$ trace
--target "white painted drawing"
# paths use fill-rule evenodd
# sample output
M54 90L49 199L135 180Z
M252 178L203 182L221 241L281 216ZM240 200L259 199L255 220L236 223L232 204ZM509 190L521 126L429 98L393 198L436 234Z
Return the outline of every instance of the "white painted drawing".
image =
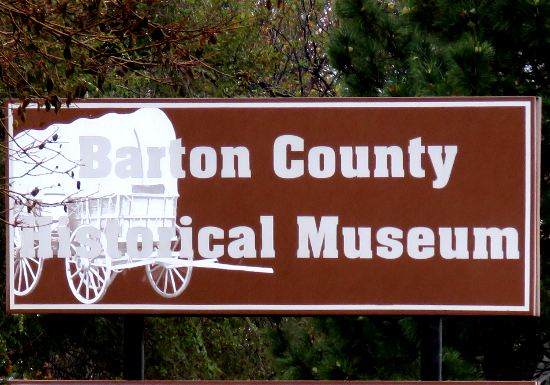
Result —
M10 140L10 219L16 226L10 226L11 252L11 290L18 296L29 295L35 288L45 264L49 257L64 258L67 282L74 297L84 305L99 302L119 272L127 269L144 267L148 281L156 293L165 298L177 297L184 292L190 281L192 271L195 267L246 271L258 273L274 273L272 268L226 264L212 258L193 259L193 253L182 253L182 223L177 219L178 179L173 174L168 159L168 145L176 140L174 128L166 114L158 108L143 108L131 113L110 113L97 118L81 118L69 124L54 124L43 130L25 130Z

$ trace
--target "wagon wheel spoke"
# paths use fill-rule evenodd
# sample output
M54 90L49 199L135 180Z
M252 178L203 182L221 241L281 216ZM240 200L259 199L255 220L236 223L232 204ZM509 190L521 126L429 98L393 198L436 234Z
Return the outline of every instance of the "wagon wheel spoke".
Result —
M23 269L24 274L23 275L24 277L25 287L27 287L29 286L28 275L28 269L26 268ZM24 260L23 258L22 262L23 260L23 265L27 265L26 264Z
M18 263L18 291L21 292L22 279L23 271Z
M15 265L15 269L14 274L15 276L19 276L21 272L21 270L20 266L17 262Z
M100 293L98 292L98 288L95 281L94 276L94 274L90 272L88 272L89 279L90 283L90 285L96 297Z
M37 267L39 264L39 259L37 258L27 258L23 259L29 264L30 267L30 263L28 262L33 262Z
M94 270L91 270L91 271L94 277L95 276L98 280L100 284L106 283L105 282L105 280L98 271Z
M28 261L28 259L26 258L24 259L23 260L24 265L25 264L27 268L25 271L26 271L29 273L33 280L37 278L37 275L34 273L33 268Z
M89 299L89 289L88 291L89 283L89 276L87 273L83 275L85 276L84 285L85 297L88 301Z
M167 271L169 272L171 282L173 291L173 293L176 292L177 288L176 283L174 279L174 275L173 271L175 270L171 270Z
M172 270L174 274L178 276L178 277L181 281L182 282L186 281L185 280L185 279L180 273L177 269L174 269Z
M75 272L71 274L72 273L68 273L70 274L69 278L72 279L81 273L79 272L81 271L76 270Z
M158 273L158 275L154 283L155 283L156 286L160 285L159 284L159 283L163 277L163 275L162 270L159 275Z
M79 281L78 287L77 288L77 292L80 292L81 289L83 284L84 284L84 274L82 272L78 271Z
M162 291L167 292L168 278L168 276L165 270L164 275L164 290Z

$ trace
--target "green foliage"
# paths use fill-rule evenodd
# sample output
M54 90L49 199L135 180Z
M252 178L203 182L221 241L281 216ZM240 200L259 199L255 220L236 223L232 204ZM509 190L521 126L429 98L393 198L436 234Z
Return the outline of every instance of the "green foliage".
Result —
M497 318L447 318L444 323L445 359L445 376L450 379L476 378L478 374L489 380L529 380L549 369L547 361L543 362L543 356L549 357L550 337L548 333L550 296L550 284L548 274L550 260L546 258L549 242L549 143L548 139L550 104L550 22L550 0L495 1L471 0L452 1L446 0L419 1L365 0L336 0L336 12L340 22L330 41L329 54L333 65L340 73L342 78L341 91L347 95L370 96L534 95L543 97L541 180L542 195L541 222L541 295L542 317L538 319L501 317Z
M266 379L272 376L270 357L268 353L268 342L263 336L263 330L271 327L270 320L266 318L235 317L231 318L215 317L206 318L190 317L184 318L176 317L154 318L146 318L146 378L165 379L221 379L225 380L238 379Z
M184 0L104 0L82 1L54 0L0 0L0 97L34 101L54 113L77 97L151 97L330 96L334 94L333 84L336 78L325 53L327 32L333 21L329 0L270 1ZM119 379L122 375L122 319L118 317L43 315L8 315L0 312L0 378L69 379ZM250 318L146 317L146 378L167 379L267 379L274 375L265 332L275 327L269 318ZM0 306L5 309L5 262L3 258L0 270ZM25 119L23 108L17 119Z
M122 368L121 358L122 354L122 324L120 319L106 317L33 315L31 316L18 315L9 317L0 317L0 323L2 330L0 345L4 350L0 359L3 363L4 370L0 372L0 377L48 379L53 378L100 378L113 373L120 375Z
M0 1L0 41L4 49L0 55L0 97L32 98L45 105L58 106L58 98L99 97L161 97L174 96L193 97L276 96L331 96L335 76L329 65L324 49L328 29L333 22L329 0L301 1L278 1L276 5L252 0L233 2L222 0L157 0L153 1L137 0L74 2L63 0L23 0L18 2Z
M397 15L393 12L395 7L394 2L382 3L376 0L356 1L336 1L336 12L340 20L340 27L332 34L328 52L334 66L341 72L344 88L342 93L357 96L375 96L380 95L386 85L391 82L390 78L400 79L403 71L403 47L408 44L409 36L398 23Z
M418 378L418 350L416 332L416 324L411 318L381 317L318 317L314 318L283 318L279 320L277 329L273 332L275 363L278 378L286 379L345 380L357 380L374 379L397 380Z
M0 317L1 335L0 378L69 379L122 379L123 335L123 318L117 316L103 317L67 315L16 316ZM269 318L175 317L147 317L145 325L146 378L163 379L266 379L273 375L268 350L267 339L263 337L263 330L272 327Z
M106 86L106 95L113 95L112 87L132 96L140 94L143 87L149 83L160 87L167 86L176 88L192 76L192 68L204 66L200 50L216 34L227 30L239 22L231 12L212 12L220 8L208 1L203 7L211 11L209 18L196 18L188 11L187 1L102 1L84 2L23 0L16 2L0 1L0 38L3 48L1 55L1 92L17 96L38 98L45 103L54 95L71 99L85 96L87 92L101 92ZM155 92L154 86L148 89Z
M479 365L472 364L465 360L459 352L453 348L449 347L444 347L443 352L443 366L442 370L445 375L445 377L450 379L457 378L470 381L478 381L482 380L481 375L482 371Z
M549 83L547 63L550 28L546 18L550 12L550 4L546 1L458 1L454 2L442 0L416 1L338 0L335 8L341 23L332 35L329 54L333 64L342 74L344 92L351 95L389 96L450 95L544 95L547 91Z
M243 21L239 27L225 33L217 35L216 44L211 44L205 47L204 54L216 69L206 82L199 83L196 87L203 95L227 97L244 96L288 97L295 96L334 96L333 86L336 76L328 64L328 59L325 52L328 36L328 30L333 22L332 13L329 0L311 0L277 1L276 4L247 0L232 5Z

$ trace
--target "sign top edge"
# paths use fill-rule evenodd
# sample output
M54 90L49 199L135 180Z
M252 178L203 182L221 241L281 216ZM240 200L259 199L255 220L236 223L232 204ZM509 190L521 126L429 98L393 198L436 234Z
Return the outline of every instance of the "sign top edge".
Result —
M439 97L417 98L344 98L340 97L334 98L255 98L232 99L206 98L181 99L173 98L153 99L149 98L141 99L82 99L74 100L68 108L115 108L126 109L143 107L170 108L310 108L330 107L335 108L403 108L412 107L421 108L484 107L526 107L537 102L538 97L532 96L508 97ZM21 101L6 100L6 108L16 108L22 105ZM35 102L28 103L27 109L33 109L40 106Z

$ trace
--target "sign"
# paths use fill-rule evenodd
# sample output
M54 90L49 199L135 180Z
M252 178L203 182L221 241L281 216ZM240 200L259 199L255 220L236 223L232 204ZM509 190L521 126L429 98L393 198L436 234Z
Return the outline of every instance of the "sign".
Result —
M453 385L536 385L541 383L534 381L436 381L401 381L397 382L387 381L299 381L252 381L248 380L244 381L211 381L207 380L193 381L156 381L147 380L147 384L152 385L240 385L244 384L249 385L348 385L443 385L451 383ZM64 380L60 381L44 380L37 381L27 380L15 380L7 382L8 384L17 385L108 385L112 384L117 385L142 385L144 381L106 381L108 380L97 381L85 380L87 381Z
M244 100L91 100L79 102L54 114L29 104L23 112L19 105L8 105L10 136L9 144L10 212L8 270L8 310L12 312L56 312L238 314L539 314L538 284L539 182L539 101L531 97L515 98Z

